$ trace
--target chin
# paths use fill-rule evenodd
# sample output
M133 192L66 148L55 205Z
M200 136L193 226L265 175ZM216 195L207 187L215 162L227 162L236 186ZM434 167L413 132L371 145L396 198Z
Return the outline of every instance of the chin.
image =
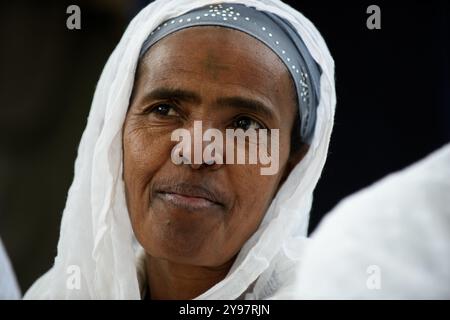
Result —
M152 239L146 239L141 244L149 255L156 258L163 259L176 263L194 265L205 265L209 264L209 252L211 252L213 240L204 237L205 233L200 230L193 231L192 228L184 228L180 229L175 227L163 227L157 233L153 233ZM199 238L200 233L204 236Z

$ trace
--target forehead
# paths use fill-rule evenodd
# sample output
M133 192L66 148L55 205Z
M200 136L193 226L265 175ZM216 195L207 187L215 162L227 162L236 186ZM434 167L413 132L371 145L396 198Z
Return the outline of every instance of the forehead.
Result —
M260 41L247 34L237 30L216 26L198 26L181 30L167 36L153 45L143 57L138 69L138 79L141 79L140 88L149 91L151 87L164 85L197 91L202 95L207 96L211 94L235 94L240 91L253 95L279 108L296 108L292 105L295 95L294 86L289 73L285 65L273 51Z

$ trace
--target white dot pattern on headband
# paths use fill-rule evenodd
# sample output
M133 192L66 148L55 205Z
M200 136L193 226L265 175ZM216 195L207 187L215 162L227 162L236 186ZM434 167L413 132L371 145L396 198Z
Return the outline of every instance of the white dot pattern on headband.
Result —
M308 77L307 73L302 71L301 74L300 83L302 87L300 96L301 96L303 102L308 102L309 96L309 88L307 83L307 79Z
M216 19L221 19L224 21L231 20L237 21L241 14L232 7L222 8L224 7L220 4L216 5L209 5L208 13L204 13L203 16L206 17L210 16ZM288 64L291 60L290 57L285 57L288 66L291 65L292 72L299 74L300 72L300 83L301 87L300 92L301 101L306 102L309 98L309 88L307 82L308 77L307 73L302 70L301 71L297 68L295 64ZM191 22L194 18L194 17L190 17L185 20L183 18L177 19L179 20L174 19L170 21L170 24L187 22ZM261 26L261 30L270 38L272 38L273 34L267 30L267 26ZM270 41L278 47L282 46L278 40L275 39ZM158 26L156 30L158 31L162 28L167 27L169 23L165 22L162 26ZM251 24L256 22L250 22L251 18L247 16L243 19ZM281 47L281 54L285 56L287 52ZM198 15L195 18L195 20L200 20L202 16ZM156 31L152 31L149 35L153 35Z

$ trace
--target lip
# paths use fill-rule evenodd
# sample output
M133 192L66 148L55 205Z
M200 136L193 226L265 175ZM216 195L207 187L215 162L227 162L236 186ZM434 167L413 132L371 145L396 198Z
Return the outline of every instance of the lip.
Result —
M217 204L207 199L200 197L194 197L182 195L174 193L158 193L158 197L162 199L167 202L171 203L172 205L186 209L193 210L198 210L210 208L217 206Z
M174 206L190 210L198 210L212 208L223 207L224 205L217 194L199 185L195 185L184 183L179 184L159 187L154 194L157 198L169 203Z

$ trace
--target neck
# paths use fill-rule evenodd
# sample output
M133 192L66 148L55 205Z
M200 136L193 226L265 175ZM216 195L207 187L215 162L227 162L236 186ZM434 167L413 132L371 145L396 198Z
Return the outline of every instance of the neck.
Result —
M146 255L146 268L150 298L153 300L188 300L193 299L205 292L210 288L225 278L234 262L234 258L219 267L206 267L189 265L176 263Z

